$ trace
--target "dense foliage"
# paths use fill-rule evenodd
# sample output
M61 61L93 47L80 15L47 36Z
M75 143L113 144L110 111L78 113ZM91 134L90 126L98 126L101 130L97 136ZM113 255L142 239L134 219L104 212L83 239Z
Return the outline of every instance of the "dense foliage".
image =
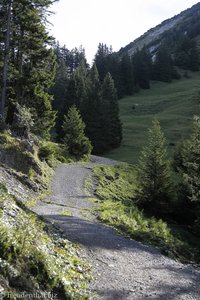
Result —
M91 144L89 140L85 135L84 133L85 125L82 120L80 115L79 112L75 106L72 106L64 117L63 128L64 136L63 141L69 154L72 156L74 156L78 159L84 158L84 157L88 156L91 152L92 148Z
M172 198L173 189L172 184L172 175L170 171L170 166L166 156L167 155L165 145L165 138L158 121L154 119L153 123L152 128L149 129L147 143L142 152L139 162L138 170L139 186L140 200L143 206L145 206L155 212L163 212L167 213L170 206L170 202Z
M102 153L108 150L119 146L122 139L122 125L119 116L118 99L114 81L110 73L106 73L105 77L101 81L102 74L102 70L100 74L95 62L90 69L86 62L84 51L82 48L70 51L61 47L57 43L55 50L58 65L55 84L52 90L55 98L53 105L58 112L58 116L56 126L57 137L59 141L62 141L64 135L62 123L63 125L64 116L72 105L76 105L86 126L85 131L86 135L92 143L93 153Z
M50 138L50 132L64 147L48 142L40 142L36 152L32 144L22 152L33 152L28 158L36 155L38 160L49 163L55 155L65 161L64 154L77 159L82 159L89 155L93 148L93 153L100 154L119 146L122 139L122 123L119 116L118 99L126 95L133 95L141 89L151 89L151 79L168 83L175 79L179 79L184 70L185 77L188 71L199 71L199 57L198 38L200 33L199 28L199 19L191 16L189 24L182 24L173 30L166 31L159 43L139 48L131 55L127 52L112 53L112 48L100 43L91 68L87 63L83 47L70 50L55 43L47 33L46 26L49 6L55 1L51 0L9 0L0 2L0 88L1 96L0 100L1 130L10 127L14 135L22 136L30 140L30 133L34 133L41 138ZM131 236L142 238L146 236L156 244L162 242L176 250L179 248L173 244L180 241L173 238L169 229L165 223L152 218L146 218L145 214L157 216L188 226L189 230L196 234L200 234L200 118L195 116L193 131L189 139L183 142L177 151L174 164L175 173L171 168L167 156L165 144L165 138L158 121L154 121L150 129L146 146L142 152L137 171L129 167L125 169L131 173L126 176L120 168L110 172L106 170L104 177L98 174L99 180L95 193L108 201L105 206L108 211L101 214L101 219L109 220L110 225L118 221L118 227L123 226ZM23 167L22 172L33 178L40 170L36 164L34 169L29 167L29 163L21 162L25 156L20 151L20 163ZM132 107L135 111L152 109L153 113L162 109L160 102L153 107L148 103L145 108L135 103ZM19 161L15 143L11 148L7 140L2 144L7 150L15 149L16 155L15 163ZM9 140L14 139L19 144L18 139L11 136ZM144 215L140 210L144 209ZM5 132L1 137L3 140Z
M47 137L50 129L54 124L55 114L52 110L51 106L52 96L49 95L48 90L53 81L55 64L54 54L50 46L52 42L51 36L50 38L45 27L48 8L52 4L53 0L44 1L38 0L14 1L3 1L1 9L1 17L2 23L0 36L1 40L0 43L1 61L0 65L2 77L1 80L2 84L1 89L1 115L5 118L7 123L12 124L16 106L18 104L23 105L31 109L31 111L35 125L32 129L37 134Z
M178 204L178 208L182 205L182 212L179 213L184 218L186 223L188 223L193 226L193 230L194 230L196 234L200 235L200 118L196 115L193 120L193 130L190 138L182 142L179 146L176 153L175 158L175 169L179 177Z
M182 141L177 148L173 165L175 170L172 170L172 164L170 164L168 159L165 144L165 138L158 121L153 121L153 126L149 130L147 143L142 152L137 169L138 205L154 215L172 219L180 224L188 226L192 232L198 235L200 234L200 179L199 175L200 171L200 120L199 116L195 116L193 120L193 130L189 139Z
M169 43L167 39L162 41L156 49L157 50L152 51L153 48L144 46L141 50L137 49L131 56L126 52L120 53L111 53L105 45L101 48L101 52L97 51L95 58L95 63L97 60L97 67L101 75L107 72L110 72L115 81L115 84L118 91L118 96L121 98L126 95L132 95L140 89L149 89L151 80L156 80L166 82L170 82L174 79L179 79L181 75L178 70L179 67L185 70L198 71L200 62L198 46L196 40L190 38L186 35L182 35L177 38L177 41L172 44ZM104 55L102 55L103 49L104 51Z
M62 141L63 135L62 125L64 115L73 104L77 106L86 125L86 134L92 143L94 153L102 153L115 147L119 147L122 137L122 127L119 118L117 101L112 101L112 95L110 100L114 117L111 122L109 118L109 107L105 108L106 102L103 98L105 93L104 88L105 79L109 73L112 79L116 92L114 97L122 98L126 95L133 95L141 89L147 89L151 88L151 81L154 80L166 82L170 82L183 76L188 77L188 71L199 71L199 45L198 38L199 32L198 27L197 12L193 15L186 12L187 21L187 25L182 22L175 28L167 30L161 35L160 39L157 38L143 47L140 44L133 52L129 52L130 48L122 48L118 53L114 53L111 46L109 47L105 44L99 43L91 68L87 63L84 50L82 47L69 50L65 47L61 47L58 43L54 46L54 51L56 55L58 67L57 66L55 84L52 90L55 99L53 105L57 113L56 129L58 141ZM108 142L108 139L115 138L117 140ZM108 138L109 130L113 131ZM113 123L112 129L108 126Z

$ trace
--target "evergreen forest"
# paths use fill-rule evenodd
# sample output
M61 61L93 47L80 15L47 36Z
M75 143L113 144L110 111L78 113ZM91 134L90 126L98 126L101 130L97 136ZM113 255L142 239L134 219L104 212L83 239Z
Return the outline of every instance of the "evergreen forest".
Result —
M92 189L91 201L98 203L93 210L88 207L87 212L91 212L103 222L111 225L123 234L158 248L166 255L184 262L200 265L200 87L200 4L182 13L181 18L175 26L148 40L151 33L172 21L168 20L117 52L113 52L112 47L100 42L91 65L87 62L85 50L82 46L68 49L66 45L62 45L48 33L48 20L52 4L57 0L0 0L0 171L3 175L0 181L0 262L0 283L10 291L21 290L20 279L25 284L27 291L31 281L31 288L54 292L58 293L58 299L90 299L85 282L91 280L89 273L90 267L79 258L79 247L58 238L59 233L53 234L47 223L32 210L42 198L45 204L49 204L50 182L56 171L58 166L92 162L100 155L114 160L108 166L87 165L92 175L84 181L84 189L90 194ZM19 271L16 282L8 274L15 262ZM24 192L25 202L21 201L21 184L27 187L29 192ZM62 210L60 215L74 218L71 212ZM30 200L30 189L34 194L34 201ZM11 216L15 217L5 226ZM14 178L10 184L9 177Z

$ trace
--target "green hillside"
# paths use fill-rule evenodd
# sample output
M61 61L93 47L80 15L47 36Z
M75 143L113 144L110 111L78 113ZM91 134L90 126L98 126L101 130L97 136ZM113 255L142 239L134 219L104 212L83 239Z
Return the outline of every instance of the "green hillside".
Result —
M107 153L107 157L131 163L136 163L141 149L145 142L147 129L155 117L159 119L162 127L167 137L167 141L169 145L169 151L172 152L177 141L188 135L192 124L192 115L200 113L200 72L190 73L190 78L184 78L170 83L153 82L150 90L142 90L137 94L133 96L124 98L120 100L120 112L123 125L123 140L120 147Z

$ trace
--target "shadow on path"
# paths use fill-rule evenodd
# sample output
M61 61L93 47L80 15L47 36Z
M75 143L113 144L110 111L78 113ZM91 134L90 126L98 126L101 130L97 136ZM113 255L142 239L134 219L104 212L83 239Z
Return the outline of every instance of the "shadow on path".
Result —
M95 222L90 222L77 217L66 216L58 214L54 215L46 215L45 217L52 222L52 221L60 227L64 232L67 238L68 239L73 242L77 242L81 245L88 248L98 248L118 250L125 249L130 249L135 252L140 251L147 251L154 254L161 254L158 250L149 246L141 244L141 243L125 237L115 232L111 227Z
M94 204L89 201L89 197L84 192L84 180L91 172L88 168L100 163L114 164L115 162L102 158L92 157L92 163L83 165L78 163L66 165L60 165L57 170L52 185L52 195L49 201L41 203L36 208L38 213L43 216L62 230L62 235L69 240L80 245L82 250L83 256L92 264L92 271L95 279L91 282L90 286L92 290L97 292L97 299L112 300L135 300L152 299L157 300L161 299L166 300L200 300L200 271L189 265L184 265L169 258L162 255L157 249L125 237L117 233L110 227L99 223L95 218L90 221L85 220L83 212L87 213L87 210L94 207ZM63 207L72 212L73 217L62 215L61 211Z

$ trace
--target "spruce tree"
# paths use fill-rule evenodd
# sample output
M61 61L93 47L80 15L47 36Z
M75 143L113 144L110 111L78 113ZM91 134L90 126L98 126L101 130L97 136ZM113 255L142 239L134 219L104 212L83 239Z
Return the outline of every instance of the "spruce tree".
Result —
M132 95L134 90L134 78L132 65L130 57L127 53L125 56L124 54L120 61L119 66L119 75L118 94L120 98L121 98L126 95Z
M87 98L87 78L88 72L86 64L84 60L83 60L75 71L70 79L69 84L67 91L66 100L66 105L73 104L75 104L78 109L81 109L82 103L84 103L86 98Z
M91 152L92 148L91 144L89 140L85 135L84 131L85 127L85 125L82 120L81 116L78 110L75 105L70 108L68 112L64 117L63 128L64 136L63 141L69 154L79 159L83 158L84 156L88 156Z
M2 85L0 97L0 116L4 121L5 113L6 93L7 89L7 85L9 66L9 62L10 42L11 20L11 18L12 0L9 0L8 3L2 3L0 7L1 11L1 18L0 16L1 24L0 43L3 44L2 42L4 42L5 43L3 49L1 47L1 51L2 61ZM4 32L6 32L6 33L4 38ZM3 41L4 39L5 38L5 42Z
M194 41L193 40L189 55L190 61L190 63L189 67L191 71L199 71L199 62L200 64L199 55L199 50L197 46L197 43Z
M102 83L106 75L109 70L109 57L110 57L112 53L112 49L111 47L109 48L106 44L100 43L99 42L97 53L96 52L94 61L96 66L98 70L100 82L101 81Z
M160 209L163 212L168 210L172 194L172 187L170 167L166 155L165 139L164 134L161 129L159 121L154 120L152 126L148 132L148 138L147 143L143 150L139 161L138 172L138 177L140 189L140 195L141 203L145 206L152 209L154 211L158 213Z
M63 122L64 113L62 112L68 111L71 106L74 105L81 111L82 107L84 104L87 98L87 74L88 72L86 66L85 61L82 61L78 67L74 72L68 82L68 83L66 87L66 92L62 99L61 98L62 107L62 111L58 111L57 131L59 140L63 138L63 133L62 129L59 124Z
M174 64L172 59L170 51L167 46L163 44L164 45L161 45L156 54L156 57L153 66L152 79L165 82L172 82L170 81L174 78L179 79L180 77L175 68L174 69Z
M192 201L196 202L200 204L200 117L196 116L195 116L193 120L193 131L189 140L188 140L186 152L187 149L187 154L183 156L183 166L181 172L182 170L183 181L187 188L188 192L187 197Z
M10 51L7 53L6 45L3 49L5 54L4 65L5 70L6 61L9 61L8 69L8 82L6 85L7 92L5 102L7 109L6 123L12 124L17 104L30 108L33 116L35 125L33 129L35 133L47 137L49 130L54 124L55 114L52 110L51 104L52 98L49 94L48 91L53 82L55 62L53 51L50 46L52 40L45 29L49 6L53 3L53 0L19 0L8 2L11 3L10 32L9 36L10 46Z
M149 89L150 87L150 77L152 70L152 65L151 56L150 54L145 47L141 50L136 52L132 59L133 67L134 71L134 75L135 85L141 88L145 89Z
M115 88L114 82L112 78L110 73L108 73L105 78L102 87L102 129L103 127L102 135L104 136L105 140L105 148L109 149L117 147L120 145L122 138L122 125L119 116L119 108L118 103L117 92Z
M84 102L81 108L81 113L83 117L83 119L86 125L86 134L90 140L92 144L94 153L98 154L103 152L102 129L102 112L101 89L101 85L99 77L99 74L96 65L94 64L91 69L89 74L88 81L88 89L87 97Z
M194 71L198 71L199 69L199 53L197 43L196 41L190 38L186 35L182 36L184 37L181 37L177 44L174 55L174 60L176 65L184 69Z
M177 153L175 157L175 166L177 173L179 175L178 196L179 203L178 201L177 205L180 210L179 214L182 218L181 222L182 221L193 226L194 232L199 235L200 233L200 117L195 116L193 120L193 130L190 138L181 143L181 147L179 147Z

